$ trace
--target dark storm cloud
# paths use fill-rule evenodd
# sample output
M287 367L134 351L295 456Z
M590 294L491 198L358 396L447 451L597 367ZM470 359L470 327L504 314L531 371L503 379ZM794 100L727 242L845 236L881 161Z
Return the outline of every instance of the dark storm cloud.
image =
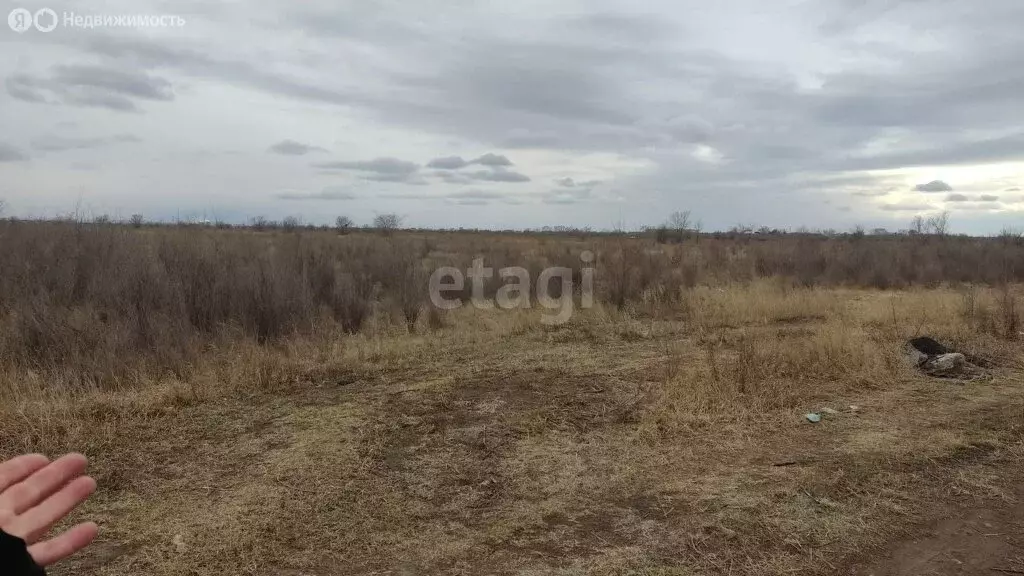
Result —
M916 185L914 188L915 191L927 193L934 193L949 192L953 191L952 186L945 182L940 180L935 180L930 182Z
M73 106L104 108L117 111L132 112L139 110L135 100L172 101L175 97L171 83L164 78L137 71L128 71L115 68L89 65L56 65L51 68L49 76L41 77L23 73L14 74L5 79L5 86L9 95L16 99L33 103L60 103Z
M6 143L0 142L0 162L10 162L23 161L28 159L28 156L26 155L18 149Z
M309 145L288 139L285 139L270 146L268 150L273 153L291 156L299 156L307 154L311 152L326 152L326 149L318 146Z

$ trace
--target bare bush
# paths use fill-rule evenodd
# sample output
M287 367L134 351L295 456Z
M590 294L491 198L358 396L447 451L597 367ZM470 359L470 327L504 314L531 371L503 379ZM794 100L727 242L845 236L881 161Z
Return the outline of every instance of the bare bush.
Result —
M250 226L258 231L262 231L268 228L270 224L267 218L261 215L251 217L250 222Z
M349 233L354 227L354 221L347 216L338 216L335 221L335 229L338 233L343 235Z
M928 219L926 225L926 229L932 233L939 236L945 236L949 230L949 220L950 214L947 210Z
M373 222L373 227L380 232L386 235L390 235L401 228L403 218L397 214L393 213L375 215Z

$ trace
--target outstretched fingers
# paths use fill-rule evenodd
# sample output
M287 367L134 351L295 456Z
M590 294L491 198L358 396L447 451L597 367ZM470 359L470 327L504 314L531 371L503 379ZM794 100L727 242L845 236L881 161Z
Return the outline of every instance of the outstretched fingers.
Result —
M24 534L23 538L29 543L34 543L44 536L51 527L89 497L96 490L96 481L89 477L83 476L73 480L57 492L36 506L23 513L15 520L10 523L11 533Z
M49 497L70 482L83 475L88 463L86 457L80 454L69 454L39 469L27 477L5 489L0 495L0 510L9 510L18 515L34 507ZM33 462L28 468L39 462Z
M80 524L52 539L37 543L29 547L29 552L37 564L44 567L64 559L72 555L90 544L98 534L98 527L94 522Z
M49 529L90 496L96 490L96 481L84 474L88 461L81 454L70 454L51 462L45 456L34 454L15 458L0 464L0 528L6 533L24 540L29 544L29 551L36 563L44 567L72 555L92 542L98 533L98 526L92 522L81 524L51 539L40 541Z
M39 454L29 454L14 458L4 462L0 463L0 493L23 480L47 465L50 461L46 456Z

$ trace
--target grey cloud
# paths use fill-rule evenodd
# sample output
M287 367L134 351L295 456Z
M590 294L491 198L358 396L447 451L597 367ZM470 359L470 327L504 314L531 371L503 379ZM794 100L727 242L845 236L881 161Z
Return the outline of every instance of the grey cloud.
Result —
M543 202L549 204L572 204L584 201L590 198L592 190L589 188L580 188L574 187L572 188L564 188L552 190L544 194L542 198Z
M457 199L482 199L487 200L502 199L506 197L506 195L498 192L481 190L470 190L466 191L452 193L447 195L448 198Z
M568 188L573 188L577 187L586 188L592 188L600 185L604 182L597 180L592 180L579 182L570 177L556 178L554 182L560 186Z
M440 197L426 195L418 193L400 193L387 192L375 195L379 198L411 200L432 200L437 199Z
M1004 191L1009 192L1017 192L1021 191L1021 188L1017 187L1010 187L1012 188L1008 188Z
M317 146L310 145L302 143L289 139L285 139L270 146L268 150L273 153L292 156L299 156L307 154L311 152L327 152L324 148Z
M714 30L699 14L673 24L673 9L632 16L627 2L616 12L579 17L559 9L509 25L516 34L497 33L486 25L494 16L482 3L453 12L426 10L421 19L371 3L357 7L314 2L287 4L279 22L310 35L309 55L276 54L247 61L183 40L84 35L66 40L85 43L85 53L123 67L211 80L287 98L342 107L373 123L444 136L489 147L553 149L565 154L599 151L649 161L651 168L615 183L640 199L658 199L660 194L691 203L707 222L732 217L738 206L765 220L808 218L777 197L810 198L828 188L812 189L826 175L911 167L1024 159L1024 123L1018 118L1024 76L1005 71L1024 69L1024 39L1016 30L1024 4L1015 0L992 0L983 11L964 12L944 3L900 2L897 10L875 12L881 1L824 0L819 6L826 37L813 27L764 51L770 64L742 52L765 41L759 36L729 41L729 52L686 32L686 26ZM684 157L686 144L707 143L731 160L728 171L695 164ZM306 55L327 59L352 52L353 38L367 58L347 60L346 74L329 74L304 62ZM86 105L130 110L135 98L94 86ZM23 100L55 98L47 88L7 81L9 94ZM914 38L886 32L902 28L920 30L922 37L944 39L935 49L921 50ZM821 45L827 69L800 54L802 47ZM730 17L744 21L753 2L736 1ZM435 176L446 183L464 183L478 178L439 172ZM774 16L799 27L802 13L781 10ZM846 189L835 183L838 193L871 188L867 183ZM747 20L744 29L759 30L763 22ZM780 190L768 205L764 190Z
M142 72L85 65L58 65L51 68L49 77L38 77L22 73L11 75L4 82L9 95L16 99L33 103L60 103L73 106L104 108L117 111L130 112L138 111L138 107L133 99L156 101L173 101L175 96L170 82L165 79Z
M340 161L313 163L313 167L325 170L342 170L362 172L366 173L361 178L367 181L386 183L398 183L416 185L424 185L429 184L419 172L420 166L415 163L391 157L379 157L371 160L357 161Z
M459 156L450 156L448 157L441 157L430 160L426 166L430 168L435 168L449 170L455 170L463 168L471 164Z
M969 197L963 194L949 194L945 199L946 202L966 202L970 200Z
M900 211L913 211L917 212L933 210L934 208L932 205L919 203L890 203L888 204L883 204L880 208L885 211L889 211L893 212Z
M283 192L276 195L276 198L292 200L352 200L358 197L346 189L338 187L328 187L319 192L309 193L290 191Z
M415 173L379 173L363 176L363 180L378 182L395 183L399 183L415 185L426 185L430 183L420 175Z
M816 167L864 169L926 164L946 156L980 159L1016 155L1013 139L973 142L962 136L962 126L994 124L1016 108L1017 80L996 71L1016 68L1018 53L1011 44L999 46L1001 58L992 58L984 36L971 37L967 48L977 59L964 58L953 68L945 56L903 51L886 53L893 72L838 71L827 75L821 91L804 92L791 80L763 71L763 66L742 62L704 50L679 45L674 27L656 13L641 16L619 13L553 18L533 33L514 40L468 35L459 43L447 42L443 31L409 24L381 10L367 9L371 17L353 20L351 10L321 6L289 9L288 19L304 29L328 38L359 38L407 65L402 69L383 69L375 76L389 87L373 95L364 90L316 85L245 63L211 56L195 49L157 45L149 41L97 37L89 42L92 52L153 67L170 66L195 76L214 77L301 99L362 107L386 121L453 132L483 141L552 148L640 152L645 147L714 140L717 147L766 176ZM858 157L850 152L892 126L923 128L921 149ZM910 5L906 10L889 16L913 24L922 11L937 25L958 32L960 18ZM974 21L974 26L1001 29L1020 11L1006 3ZM634 81L658 87L663 94L678 92L678 97L643 96L629 90ZM620 23L615 43L607 42L608 24ZM849 8L836 3L833 14L844 14ZM991 87L991 78L1006 78ZM861 50L871 55L871 44Z
M369 102L353 94L329 89L309 82L304 82L286 75L268 72L265 67L244 61L215 57L207 50L178 45L169 42L161 43L141 37L115 37L96 34L90 36L84 47L90 52L128 64L150 69L161 68L172 68L195 77L210 78L251 87L271 93L300 99L339 105L368 104Z
M139 109L135 102L124 96L113 94L98 92L90 92L85 92L72 93L63 95L63 103L74 106L101 108L123 112L138 112Z
M939 180L935 180L924 184L919 184L914 187L915 191L927 193L952 192L953 188L946 182Z
M98 148L120 143L136 143L142 141L139 137L129 134L121 134L108 137L72 137L50 134L38 138L32 142L32 147L37 150L45 152L58 152L72 150L78 150Z
M853 196L862 197L879 197L888 195L891 192L887 190L860 190L852 193Z
M1000 198L999 196L993 195L981 195L979 198L980 201L985 202L998 202Z
M451 170L456 170L473 165L479 165L497 168L512 166L514 164L505 156L492 153L487 153L483 155L468 161L459 156L452 156L435 158L428 163L426 167Z
M494 182L519 183L528 182L532 179L523 174L517 172L505 170L483 170L467 174L468 177L474 180Z
M469 176L456 172L444 170L439 170L432 173L443 181L450 184L468 184L474 181Z
M390 157L379 157L371 160L361 161L339 161L315 163L314 167L326 170L349 170L371 172L383 175L409 175L419 171L419 164Z
M5 87L8 94L14 98L25 102L36 103L46 103L47 99L42 92L41 88L33 78L24 74L15 74L5 79Z
M477 164L492 167L506 167L514 165L506 156L491 153L487 153L471 161L470 164Z
M980 211L998 211L1003 207L1000 203L994 202L971 202L973 203L962 204L957 206L957 210Z
M23 161L28 159L28 156L16 148L6 143L0 142L0 162L10 162Z
M169 101L174 99L174 93L170 82L164 79L141 72L125 71L95 66L77 65L54 66L52 80L62 86L71 87L77 86L97 88L116 94L121 94L149 100Z
M563 205L579 203L582 199L570 196L557 195L553 196L548 196L544 197L542 201L547 204L554 204Z

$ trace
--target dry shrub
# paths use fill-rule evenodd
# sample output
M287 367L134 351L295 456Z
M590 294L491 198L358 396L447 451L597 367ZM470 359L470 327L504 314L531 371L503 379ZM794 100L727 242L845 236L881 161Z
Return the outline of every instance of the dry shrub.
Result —
M583 250L595 252L595 297L600 302L655 318L689 318L703 326L798 320L835 313L826 296L807 288L844 285L883 288L941 283L1010 284L1024 280L1024 245L995 238L830 237L810 235L708 235L660 245L652 238L606 237L405 231L390 237L361 233L341 235L293 225L287 233L266 223L253 228L221 229L197 226L124 226L108 223L0 221L0 367L61 373L54 381L77 386L130 384L152 376L185 375L193 361L225 331L267 346L301 335L324 332L359 333L376 310L383 308L408 330L415 326L428 298L426 280L435 268L446 265L466 270L477 257L496 272L484 285L484 298L492 298L501 284L497 271L508 266L526 267L534 282L545 267L560 266L572 269L574 285L580 287ZM992 330L1011 339L1020 333L1020 309L1009 287L992 306ZM968 313L974 323L989 323L981 309ZM472 288L468 281L461 297L468 301ZM780 299L765 291L787 290ZM740 288L718 293L719 288L738 284Z

